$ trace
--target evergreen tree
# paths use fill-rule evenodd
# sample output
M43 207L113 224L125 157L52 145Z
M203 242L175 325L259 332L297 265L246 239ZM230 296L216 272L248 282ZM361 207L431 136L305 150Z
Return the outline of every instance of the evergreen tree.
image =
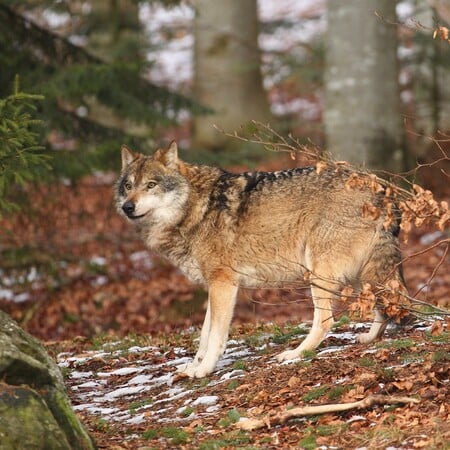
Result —
M180 110L189 109L195 112L202 109L188 99L151 83L144 78L145 68L145 48L138 39L142 32L133 20L128 20L121 6L125 1L91 2L92 18L86 11L77 13L71 10L66 14L77 27L66 31L67 36L48 30L30 18L52 11L64 12L61 8L79 6L80 2L58 2L14 1L0 0L0 99L10 93L15 75L19 73L24 91L45 96L37 111L45 125L42 137L47 147L52 150L55 173L73 176L92 169L116 167L117 150L122 142L145 149L145 145L154 146L152 138L155 127L172 123ZM100 37L100 17L103 17L104 36L110 36L110 40ZM115 13L101 6L106 3L112 7L119 5ZM75 42L84 42L88 47L76 46ZM83 14L91 19L80 20ZM87 50L91 41L93 52Z
M19 89L19 78L16 77L14 89L14 93L4 99L0 99L0 218L3 213L17 208L17 203L11 195L17 186L22 186L29 182L40 178L48 167L47 160L48 156L43 152L44 147L38 145L40 121L35 118L36 102L42 100L41 96L22 93Z

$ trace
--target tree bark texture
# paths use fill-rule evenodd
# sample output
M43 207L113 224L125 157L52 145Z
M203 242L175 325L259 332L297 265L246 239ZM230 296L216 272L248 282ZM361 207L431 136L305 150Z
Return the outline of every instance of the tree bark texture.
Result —
M325 83L326 104L324 122L328 149L335 158L375 169L399 170L403 168L404 152L404 136L399 93L397 51L396 0L328 0L328 23Z
M195 99L213 110L212 114L194 117L193 142L195 147L217 149L227 144L228 138L215 130L213 124L228 132L238 130L241 125L252 120L267 122L271 117L267 98L263 88L260 66L260 53L258 45L258 36L259 28L256 0L229 0L222 2L213 2L206 0L196 0L194 4L196 10L194 60L195 69L194 88Z

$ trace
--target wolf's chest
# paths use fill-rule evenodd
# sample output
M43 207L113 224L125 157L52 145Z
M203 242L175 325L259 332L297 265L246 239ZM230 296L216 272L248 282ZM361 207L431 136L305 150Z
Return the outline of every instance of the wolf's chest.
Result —
M196 283L200 283L201 284L205 282L203 274L198 264L194 260L190 258L186 258L186 259L181 261L175 262L177 261L172 261L190 280Z

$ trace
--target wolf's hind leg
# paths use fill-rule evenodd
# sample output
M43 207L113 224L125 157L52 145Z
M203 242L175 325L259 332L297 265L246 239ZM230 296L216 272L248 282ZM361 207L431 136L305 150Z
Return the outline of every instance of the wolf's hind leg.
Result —
M311 287L314 306L314 314L312 328L307 336L297 348L283 352L277 356L277 360L280 362L293 359L300 357L303 351L308 350L315 350L325 337L334 322L332 311L332 307L333 289L336 289L336 283L330 282L320 281L321 286L315 285Z
M392 280L398 282L398 290L400 294L398 298L401 302L402 297L401 294L407 294L407 290L405 285L400 262L401 258L397 240L390 233L385 233L381 235L380 241L374 248L370 259L364 269L361 275L361 284L369 283L373 286L387 285ZM379 305L374 308L374 319L369 332L359 334L356 339L361 343L367 344L381 338L387 326L389 319L384 310L384 306Z
M375 308L374 313L374 319L370 329L368 333L360 333L357 337L357 341L361 343L366 344L370 343L378 339L380 339L384 332L388 323L387 317L377 308Z

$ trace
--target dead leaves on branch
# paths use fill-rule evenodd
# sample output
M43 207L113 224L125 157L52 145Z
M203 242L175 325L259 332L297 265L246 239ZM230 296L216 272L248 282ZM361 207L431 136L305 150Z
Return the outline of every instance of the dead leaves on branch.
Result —
M433 35L433 39L439 38L442 41L446 41L450 43L449 33L449 29L448 28L443 26L440 26L434 30Z
M350 303L348 308L351 319L366 319L370 316L377 305L383 309L388 317L395 319L396 322L400 322L402 318L406 317L410 314L411 308L411 302L401 283L397 280L393 279L386 282L386 284L375 287L365 282L361 291L355 291L353 287L349 286L345 286L340 293L340 301L343 303Z
M404 234L404 242L407 242L408 234L410 233L413 223L417 228L426 224L435 223L440 232L449 227L450 223L450 213L447 201L439 201L435 200L432 192L424 189L417 184L413 184L410 198L399 203L399 207L402 213L400 227Z
M435 225L441 232L450 226L450 213L447 201L442 201L438 202L431 191L427 190L416 184L412 184L411 190L406 190L392 183L381 179L374 174L368 174L355 171L349 175L346 185L346 190L357 189L369 189L375 194L383 193L383 207L376 206L372 203L368 202L363 205L362 216L373 220L377 220L383 215L384 219L383 226L385 230L389 230L398 220L397 214L400 214L400 228L403 233L403 241L406 243L413 226L417 228L426 225ZM319 162L320 166L322 171L323 163Z

